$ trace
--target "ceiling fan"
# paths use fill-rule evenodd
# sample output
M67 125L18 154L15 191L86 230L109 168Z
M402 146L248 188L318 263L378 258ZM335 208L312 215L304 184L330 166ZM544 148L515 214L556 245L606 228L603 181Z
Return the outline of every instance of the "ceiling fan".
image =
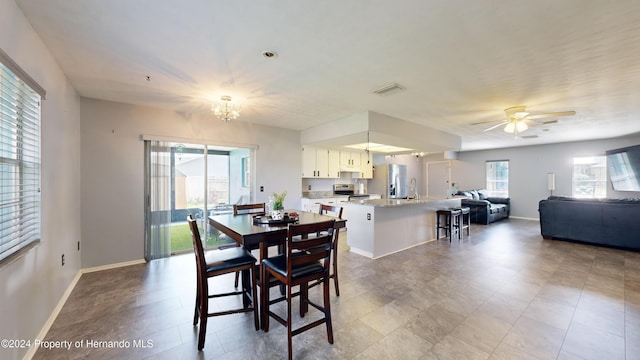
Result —
M542 121L537 121L540 119L563 116L568 116L575 115L576 111L567 111L539 114L532 114L526 111L526 106L514 106L504 110L508 119L483 130L484 133L504 125L504 132L513 133L515 138L517 139L519 134L527 130L530 125L547 124L556 123L558 120ZM492 122L494 121L486 121L472 124L473 125L483 124Z

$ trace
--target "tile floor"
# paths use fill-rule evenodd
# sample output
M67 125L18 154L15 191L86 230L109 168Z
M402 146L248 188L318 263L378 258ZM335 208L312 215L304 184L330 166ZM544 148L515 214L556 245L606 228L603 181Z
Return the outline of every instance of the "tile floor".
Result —
M541 239L538 222L509 219L487 226L473 225L471 237L461 240L431 242L375 261L348 252L344 243L349 234L341 233L340 266L341 296L337 298L331 290L335 344L327 344L325 327L318 327L294 338L294 358L300 359L640 359L640 253ZM199 353L196 348L198 327L192 326L195 285L194 255L188 254L144 264L84 274L47 335L45 340L65 340L76 342L71 350L38 350L35 359L279 359L286 358L286 329L273 321L269 332L255 331L250 313L210 318L205 349ZM216 280L216 287L232 287L233 277ZM296 318L296 324L314 319L314 310L302 320ZM312 289L313 297L320 300L320 286ZM228 306L236 300L224 300Z

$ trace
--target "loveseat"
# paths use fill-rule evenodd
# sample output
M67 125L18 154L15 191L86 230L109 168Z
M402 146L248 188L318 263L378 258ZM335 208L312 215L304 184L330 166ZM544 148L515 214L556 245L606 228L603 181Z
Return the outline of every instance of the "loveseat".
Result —
M470 216L471 222L479 224L488 224L503 219L508 218L510 213L510 198L492 197L487 196L487 190L483 189L474 189L470 190L458 191L456 195L465 197L461 199L461 206L470 208Z
M545 239L557 239L574 241L606 246L640 251L640 220L638 216L640 212L640 199L579 199L568 197L552 196L539 202L539 209L541 233Z

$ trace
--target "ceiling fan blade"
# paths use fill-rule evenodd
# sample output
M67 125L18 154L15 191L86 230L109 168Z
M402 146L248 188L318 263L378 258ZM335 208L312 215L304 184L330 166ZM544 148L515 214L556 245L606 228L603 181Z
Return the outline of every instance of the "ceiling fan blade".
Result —
M571 116L576 114L576 112L574 111L561 111L563 112L559 112L540 114L535 114L526 116L527 119L532 120L545 118L563 116Z
M486 132L492 130L501 126L509 123L509 121L504 121L500 123L483 130L483 132Z
M554 119L545 121L543 120L532 120L528 118L526 118L521 121L524 121L529 127L533 127L543 125L548 125L556 123L558 123L558 120Z
M500 120L489 120L487 121L483 121L479 122L471 123L471 125L479 125L491 123L494 123L498 121L502 121Z

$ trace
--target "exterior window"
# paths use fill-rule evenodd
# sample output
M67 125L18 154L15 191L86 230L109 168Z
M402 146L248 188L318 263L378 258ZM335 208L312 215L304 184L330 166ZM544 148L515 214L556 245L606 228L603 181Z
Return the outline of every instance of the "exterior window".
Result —
M248 188L250 185L250 159L249 157L245 157L243 158L242 159L242 186Z
M572 197L583 198L602 198L606 197L606 185L607 181L606 176L606 156L597 156L593 157L578 157L573 159L574 164L573 169L572 192Z
M20 71L12 71L17 65L9 63L12 69L0 62L0 261L6 258L32 243L40 241L41 233L40 159L40 105L43 95L33 89L25 80L17 75Z
M509 197L509 160L502 160L500 161L486 161L486 188L489 196L496 197Z

